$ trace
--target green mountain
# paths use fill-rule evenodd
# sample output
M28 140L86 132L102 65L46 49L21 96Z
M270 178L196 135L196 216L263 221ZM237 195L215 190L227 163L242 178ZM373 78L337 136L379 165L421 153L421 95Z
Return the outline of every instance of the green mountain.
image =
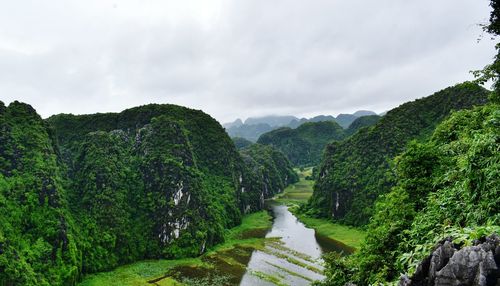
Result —
M381 116L375 115L366 115L368 116L363 116L358 118L353 121L345 131L348 136L349 136L355 133L360 129L366 127L368 127L374 125L380 120Z
M267 132L268 132L279 127L273 127L266 123L260 123L258 124L253 124L247 125L247 124L231 126L226 128L227 133L231 137L238 137L243 138L252 142L256 142L260 135Z
M350 257L330 256L327 260L326 280L319 285L342 286L349 282L358 285L386 285L390 283L404 285L498 285L498 258L500 246L500 237L493 235L500 232L500 107L499 102L468 110L458 111L438 126L429 141L421 143L413 141L395 161L396 178L395 187L385 196L380 197L376 205L375 213L367 227L367 237L360 251Z
M343 128L345 129L358 117L352 114L340 114L336 117L336 122Z
M239 150L249 146L253 144L255 144L254 143L244 138L238 137L232 137L234 138L230 138L233 140L235 147Z
M307 122L312 122L333 121L338 123L342 128L347 129L351 123L360 117L372 115L377 115L371 111L360 110L355 112L354 114L339 114L336 118L330 115L321 115L310 118L299 118L292 116L269 116L253 118L249 118L243 123L239 118L233 122L224 124L223 126L226 130L230 137L240 137L253 142L256 142L261 135L270 131L278 129L278 128L287 127L294 129Z
M277 129L262 135L257 142L260 144L273 146L283 152L292 163L297 166L314 165L320 162L324 147L331 141L343 139L345 135L343 129L336 122L330 121L323 121L321 122L308 122L301 125L297 128L293 129L286 127Z
M15 102L6 107L0 103L0 255L0 285L73 285L83 273L106 270L125 263L148 258L173 258L198 255L211 246L222 241L225 229L239 224L242 214L262 209L264 200L297 179L287 159L279 152L267 149L261 154L240 154L219 123L203 112L172 105L150 105L129 109L124 112L75 116L66 114L54 116L44 122L29 105Z
M0 101L0 270L0 285L53 285L74 284L80 272L82 255L79 238L79 233L68 207L67 192L57 154L57 149L52 132L31 106L14 101L7 107Z
M270 115L272 116L254 117L250 117L245 120L244 124L247 125L267 124L271 126L272 127L277 127L284 126L288 124L292 121L294 120L298 120L298 118L294 116L287 115L283 116L274 116Z
M429 137L436 125L447 117L451 111L469 108L475 105L484 104L487 100L488 91L478 85L468 82L447 88L432 95L415 101L406 103L390 111L372 127L364 128L342 142L335 142L327 146L323 158L312 198L309 203L310 207L323 216L331 217L347 224L358 225L366 224L373 213L374 200L380 195L388 192L394 184L392 175L390 171L390 161L398 154L404 151L409 141L416 139L422 140Z
M272 147L259 144L254 144L241 150L240 152L247 166L251 166L251 170L250 174L258 179L257 180L262 186L257 189L264 190L261 194L261 200L265 198L269 198L282 191L290 184L298 181L298 175L293 170L292 164L290 162L280 151Z
M346 129L358 118L366 116L376 115L376 113L372 111L360 110L358 111L357 111L352 114L339 114L335 119L338 124L343 128Z

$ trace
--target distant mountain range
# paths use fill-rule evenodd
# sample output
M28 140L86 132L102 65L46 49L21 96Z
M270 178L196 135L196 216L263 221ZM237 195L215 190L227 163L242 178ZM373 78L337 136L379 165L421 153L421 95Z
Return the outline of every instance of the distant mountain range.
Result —
M253 142L256 142L261 135L270 131L283 127L296 128L307 122L313 122L334 121L338 123L342 128L347 129L351 123L359 117L371 115L377 115L374 111L361 110L355 112L352 114L340 114L336 117L329 115L321 115L310 118L300 118L293 116L277 116L251 117L247 119L243 122L241 119L237 119L233 122L223 124L223 126L231 137L239 137L244 138Z

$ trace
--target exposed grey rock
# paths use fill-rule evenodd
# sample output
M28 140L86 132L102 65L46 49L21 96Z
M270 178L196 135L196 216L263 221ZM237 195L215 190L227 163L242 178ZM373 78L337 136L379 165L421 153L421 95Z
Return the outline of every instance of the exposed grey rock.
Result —
M433 253L430 261L429 276L429 281L434 281L436 277L435 276L436 272L440 271L444 267L445 267L456 251L451 241L447 240L443 244L442 246L437 248Z
M399 286L422 286L439 285L462 286L487 286L500 285L500 237L496 235L492 235L481 240L475 241L473 246L460 248L452 243L451 239L447 239L438 244L432 254L422 261L415 273L411 278L405 275L400 278Z

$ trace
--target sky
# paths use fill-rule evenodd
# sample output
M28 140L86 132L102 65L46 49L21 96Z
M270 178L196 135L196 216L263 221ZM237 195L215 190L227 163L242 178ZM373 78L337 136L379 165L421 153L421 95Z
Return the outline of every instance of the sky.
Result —
M473 78L469 71L480 69L491 61L495 52L494 43L478 24L487 23L490 9L488 0L421 0L415 1L393 0L201 0L197 1L143 0L31 0L0 0L0 100L7 104L15 100L29 103L44 117L59 113L83 114L101 112L116 112L135 106L151 103L170 103L203 110L221 122L266 115L294 115L298 117L309 117L320 114L333 115L364 109L382 112L414 99L426 96L447 87Z

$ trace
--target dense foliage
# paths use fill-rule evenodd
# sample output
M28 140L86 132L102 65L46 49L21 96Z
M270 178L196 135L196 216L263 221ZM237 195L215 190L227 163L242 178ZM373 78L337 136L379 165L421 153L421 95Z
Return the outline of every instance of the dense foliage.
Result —
M284 153L287 157L294 165L301 166L315 165L320 162L324 147L330 142L343 139L345 135L344 130L336 122L330 121L323 121L321 122L308 122L301 125L297 128L293 129L286 127L274 130L264 134L258 140L258 144L270 145L275 147Z
M321 165L310 206L311 211L319 215L330 217L347 224L358 225L366 224L373 213L374 202L378 196L389 192L394 183L393 176L391 172L390 163L393 158L404 150L409 141L416 139L423 141L431 135L437 124L446 118L452 110L468 109L475 105L484 104L487 100L488 91L474 83L467 82L447 88L432 95L415 101L406 103L390 111L384 116L373 127L363 128L352 136L341 142L335 142L327 146Z
M0 285L51 285L74 284L80 270L82 254L77 247L77 232L72 217L67 208L66 192L57 160L56 151L50 132L46 125L29 105L14 102L7 107L0 101Z
M297 178L290 164L282 154L272 149L256 146L241 156L222 127L212 118L202 112L172 105L149 105L114 113L76 116L72 115L57 115L44 122L29 105L14 102L8 107L0 105L0 285L74 285L82 273L106 270L121 264L145 258L172 258L198 255L224 239L224 230L240 222L242 214L261 209L263 199L281 190Z
M500 229L500 129L500 106L496 103L470 110L457 112L438 126L431 139L424 143L412 142L404 153L396 158L397 183L391 192L380 198L377 204L375 214L368 226L368 235L361 251L349 258L332 260L329 266L329 278L324 284L331 285L345 285L341 281L349 281L364 285L390 282L399 278L400 273L413 273L417 265L432 249L437 242L447 237L452 237L457 244L470 244L474 239L478 239Z
M248 118L244 123L239 119L231 123L223 124L230 137L240 137L248 140L254 142L263 134L279 128L286 127L294 129L305 123L329 121L338 123L342 128L347 129L351 123L360 117L366 116L377 115L372 111L361 110L351 114L340 114L336 117L329 115L320 115L310 118L299 118L292 116L269 116L254 118Z
M253 144L255 144L254 143L244 138L238 137L233 137L232 139L236 148L239 150L247 147Z
M253 160L259 168L259 170L254 170L252 173L262 177L259 181L263 182L265 191L264 194L265 198L269 198L278 193L282 192L285 188L287 186L298 181L298 176L295 172L289 160L285 157L283 153L272 147L259 144L254 144L241 151L242 156Z
M380 197L376 205L375 213L368 226L368 235L361 250L353 256L346 258L327 256L326 279L321 285L344 285L349 282L359 285L396 283L400 273L406 273L410 276L416 272L417 265L423 266L437 242L444 238L451 239L454 245L467 246L481 240L493 233L500 234L500 71L500 46L496 45L498 53L494 58L494 62L481 71L475 72L479 83L492 79L494 88L489 96L490 102L485 106L453 113L451 117L438 126L429 140L421 143L415 141L411 142L403 153L395 159L396 184L389 193ZM489 25L485 26L485 30L497 37L500 33L500 1L492 0L490 4L492 8ZM491 281L475 281L478 285L499 283L493 276ZM460 268L460 272L468 272L472 270ZM418 277L423 281L426 277Z
M381 117L377 115L366 115L368 116L363 116L358 118L353 121L345 131L346 135L350 136L351 135L355 133L360 129L366 127L368 127L374 125L379 121Z

